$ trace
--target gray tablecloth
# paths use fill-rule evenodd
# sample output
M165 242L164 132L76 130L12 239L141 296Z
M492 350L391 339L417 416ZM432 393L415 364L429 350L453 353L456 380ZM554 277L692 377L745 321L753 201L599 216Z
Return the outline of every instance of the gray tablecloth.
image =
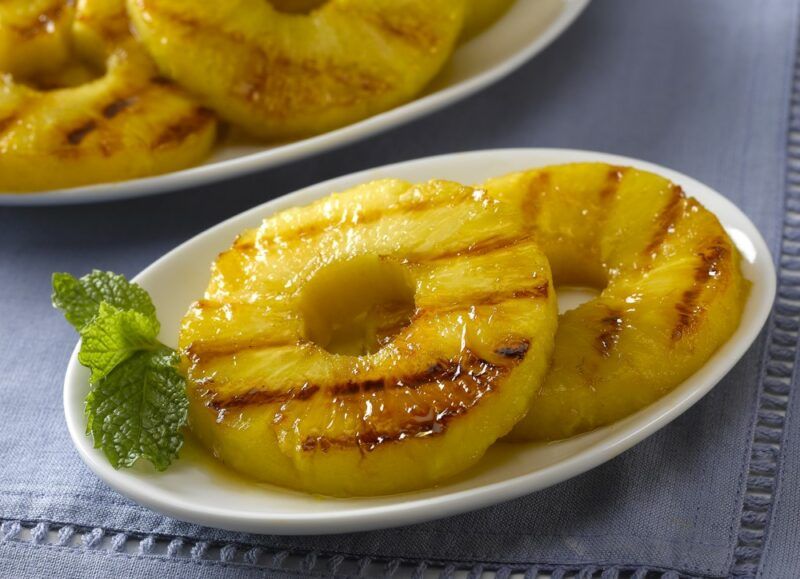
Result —
M368 575L384 565L444 566L445 576L457 568L494 569L500 574L538 569L612 577L625 569L637 574L800 577L800 464L800 419L793 414L800 402L794 387L800 308L800 120L794 74L798 3L794 1L598 0L559 41L507 80L446 111L345 149L247 178L161 197L91 206L0 210L0 563L0 576L110 577L251 577L362 571ZM138 506L109 489L84 467L71 445L62 416L61 383L75 335L49 303L49 278L54 269L81 274L95 267L133 275L165 251L220 220L273 197L326 178L375 165L445 152L511 146L555 146L594 149L639 157L678 169L711 185L737 203L759 226L781 264L780 298L766 331L734 370L708 397L670 426L608 464L555 487L512 502L443 521L388 531L339 536L296 538L237 534L176 522Z

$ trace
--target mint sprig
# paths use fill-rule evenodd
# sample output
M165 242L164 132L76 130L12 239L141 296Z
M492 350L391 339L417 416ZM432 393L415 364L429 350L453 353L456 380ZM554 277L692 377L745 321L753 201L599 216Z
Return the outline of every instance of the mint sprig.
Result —
M96 315L80 331L82 343L78 358L80 363L91 370L91 383L97 383L104 378L119 365L140 351L156 349L161 345L156 339L159 329L159 324L156 318L146 316L136 311L119 309L105 302L101 302Z
M96 446L101 448L115 468L132 466L140 456L147 458L157 470L165 470L177 454L183 442L181 431L186 419L185 379L174 367L178 356L167 347L152 351L146 350L137 352L125 362L120 364L93 387L86 399L86 412L89 419L87 431L91 433Z
M179 358L177 353L157 340L160 327L152 301L145 290L116 273L95 271L79 279L65 273L53 274L53 305L63 311L66 318L78 331L82 339L78 359L90 372L90 391L86 399L87 433L91 434L95 448L101 448L114 468L131 467L140 457L149 460L157 470L165 470L176 457L183 443L182 428L186 422L188 407L185 379L177 369Z

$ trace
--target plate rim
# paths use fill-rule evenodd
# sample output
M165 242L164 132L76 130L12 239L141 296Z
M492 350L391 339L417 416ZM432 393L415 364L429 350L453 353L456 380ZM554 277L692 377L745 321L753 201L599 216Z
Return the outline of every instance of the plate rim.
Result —
M189 188L209 185L273 168L339 148L404 125L445 108L478 92L503 79L544 50L567 30L588 6L591 0L559 0L562 5L558 14L544 30L524 47L500 63L479 74L437 91L420 97L384 112L331 131L257 152L163 174L117 182L108 182L78 187L26 193L0 192L0 206L55 206L110 202L175 192Z
M65 375L63 391L65 417L71 439L82 459L97 476L123 495L153 510L184 521L231 530L292 535L351 532L393 527L446 517L514 499L569 479L608 461L656 432L689 409L719 383L755 342L772 310L777 284L777 279L773 256L763 237L747 215L715 189L677 171L639 159L587 150L543 148L513 148L480 150L432 156L360 171L320 182L265 202L231 217L203 231L177 246L154 261L132 279L137 281L188 245L257 215L264 216L322 195L313 192L339 190L345 181L367 180L376 170L385 172L426 164L444 163L458 159L464 163L477 156L519 156L570 158L569 162L596 161L631 166L651 171L696 190L702 190L750 229L746 233L758 256L754 263L759 274L760 302L754 302L757 315L751 329L738 328L744 334L735 341L729 340L723 347L732 350L710 380L684 393L681 384L660 400L674 396L677 401L656 416L646 419L650 405L633 415L635 426L610 435L564 459L538 470L480 486L431 497L413 498L414 492L397 495L402 499L388 505L346 508L335 512L313 513L273 513L235 511L235 516L223 508L193 503L171 495L169 501L161 500L148 489L137 487L138 478L125 470L116 471L93 447L85 432L85 422L82 407L76 409L70 402L71 388L80 388L72 377L82 369L77 361L78 342L72 352ZM747 305L755 300L757 292L751 291ZM170 494L162 488L159 493Z

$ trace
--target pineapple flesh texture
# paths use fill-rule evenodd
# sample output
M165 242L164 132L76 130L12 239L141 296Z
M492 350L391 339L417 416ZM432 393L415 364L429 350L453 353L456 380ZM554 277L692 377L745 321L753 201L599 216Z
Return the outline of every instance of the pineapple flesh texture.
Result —
M0 0L0 72L12 74L19 78L25 78L44 73L51 73L59 69L69 60L71 51L71 28L74 15L74 2L67 0Z
M130 34L123 0L81 0L76 7L70 35L72 67L66 67L57 75L43 75L45 85L55 77L68 86L51 90L35 88L8 74L0 76L0 191L23 192L61 188L129 179L179 170L200 162L209 152L215 141L216 121L211 112L203 108L171 83L160 80L154 63ZM85 79L89 68L101 70L99 78Z
M533 393L543 379L552 351L558 313L547 260L526 235L517 208L491 200L483 192L449 182L432 182L415 186L403 181L387 180L366 184L266 219L260 228L245 232L214 264L206 295L192 306L181 323L180 344L187 370L191 430L214 455L235 470L265 482L331 496L379 495L429 487L475 464L494 441L507 433L524 414Z
M739 252L715 216L674 184L657 175L635 169L598 164L575 164L538 169L493 179L483 185L491 195L517 206L524 215L532 234L550 260L556 285L589 285L601 290L599 296L560 316L552 366L527 415L513 431L512 439L545 441L565 438L603 426L632 414L667 393L700 368L738 327L750 285L741 273Z
M387 110L414 98L442 68L453 50L462 28L465 0L330 0L308 13L294 14L281 11L265 0L240 0L200 3L190 0L128 0L129 11L138 33L164 74L193 92L225 119L260 138L282 140L326 132Z

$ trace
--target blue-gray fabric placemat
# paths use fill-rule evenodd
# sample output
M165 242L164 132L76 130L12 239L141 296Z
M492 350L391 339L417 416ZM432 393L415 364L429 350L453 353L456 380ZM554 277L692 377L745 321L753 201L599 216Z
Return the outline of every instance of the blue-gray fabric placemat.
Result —
M800 577L800 422L794 385L800 311L800 99L795 69L798 5L795 0L671 0L597 0L568 31L539 57L499 84L447 110L362 143L258 175L160 197L80 207L0 208L0 557L0 577L256 577L325 576L414 565L417 573L440 565L446 577L456 569L494 570L502 577L519 570L535 577L536 569L609 578L628 571L640 576L759 576L775 578ZM329 537L285 537L238 534L181 523L138 506L108 488L86 469L71 445L63 419L61 387L75 334L49 304L51 271L64 270L80 275L95 267L134 275L164 252L219 221L273 197L340 174L400 160L453 151L514 146L572 147L629 155L672 167L709 184L741 207L760 228L780 264L779 300L765 331L731 374L689 413L622 456L582 476L518 500L446 520L394 530Z

